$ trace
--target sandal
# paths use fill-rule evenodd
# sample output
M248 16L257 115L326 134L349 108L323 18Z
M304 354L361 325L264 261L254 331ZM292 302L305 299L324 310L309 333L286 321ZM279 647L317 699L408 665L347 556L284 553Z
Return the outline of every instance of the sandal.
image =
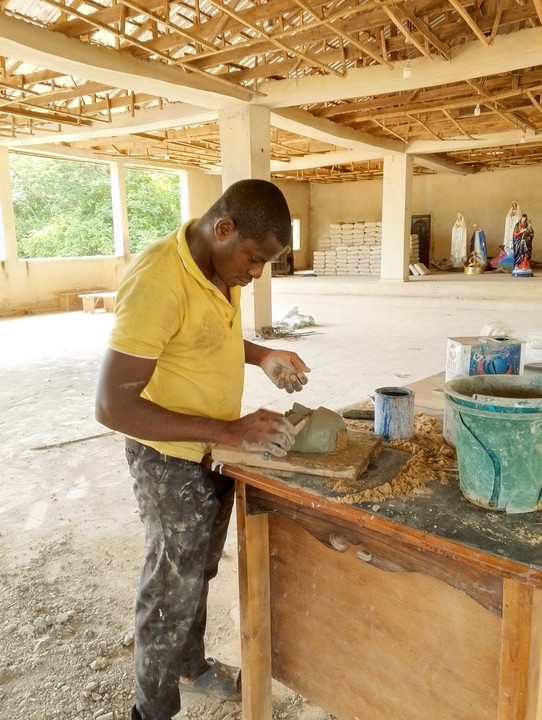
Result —
M211 657L206 659L209 667L190 684L179 682L181 693L201 693L213 696L223 700L238 702L241 700L241 669L238 667L227 665Z

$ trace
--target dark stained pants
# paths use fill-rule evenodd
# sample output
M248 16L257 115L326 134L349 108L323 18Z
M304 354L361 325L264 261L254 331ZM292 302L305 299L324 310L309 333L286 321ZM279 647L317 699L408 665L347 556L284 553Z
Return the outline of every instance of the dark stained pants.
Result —
M207 470L200 464L159 454L156 450L126 438L126 454L134 484L134 490L145 531L147 554L141 576L135 611L135 695L137 711L143 720L169 720L180 710L179 677L196 677L206 669L204 643L207 609L208 582L216 575L224 545L234 497L234 484L231 479Z

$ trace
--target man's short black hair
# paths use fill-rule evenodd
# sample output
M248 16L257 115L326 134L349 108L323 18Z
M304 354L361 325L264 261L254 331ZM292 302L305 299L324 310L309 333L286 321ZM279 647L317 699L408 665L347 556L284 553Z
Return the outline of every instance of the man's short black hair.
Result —
M291 216L286 200L282 192L271 182L259 179L245 179L232 184L205 214L203 219L212 223L221 217L229 217L234 221L240 237L244 239L250 238L258 242L263 242L271 235L275 237L284 248L291 242Z

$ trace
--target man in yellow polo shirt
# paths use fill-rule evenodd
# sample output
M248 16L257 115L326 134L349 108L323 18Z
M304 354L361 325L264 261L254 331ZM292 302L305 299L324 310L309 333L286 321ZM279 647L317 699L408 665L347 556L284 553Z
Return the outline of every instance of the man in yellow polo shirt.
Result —
M182 228L146 248L126 274L117 293L115 323L100 374L96 402L96 416L99 422L126 435L126 454L145 531L147 554L141 577L135 612L135 704L131 711L131 720L169 720L180 710L180 693L203 692L228 700L240 699L240 670L205 656L204 645L208 583L216 574L233 504L233 481L207 469L200 462L216 442L284 457L294 441L292 425L280 414L263 410L240 417L245 363L258 365L279 388L292 392L302 390L309 369L296 353L269 349L243 340L240 312L241 287L260 277L265 264L279 257L290 244L291 220L285 197L270 181L244 180L231 186L201 218L186 223Z

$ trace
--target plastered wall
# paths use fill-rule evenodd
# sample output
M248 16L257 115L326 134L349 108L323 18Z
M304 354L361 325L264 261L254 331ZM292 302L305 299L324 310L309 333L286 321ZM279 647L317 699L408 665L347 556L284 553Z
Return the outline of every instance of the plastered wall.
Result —
M542 200L539 192L542 170L536 166L462 176L448 173L415 177L413 181L412 213L417 214L427 213L432 215L431 258L438 260L449 257L451 230L459 211L465 216L470 237L473 222L485 229L490 256L496 253L503 239L504 221L513 199L519 200L521 209L531 217L535 231L533 258L542 261ZM53 309L59 307L56 293L69 290L115 289L132 259L128 257L69 258L56 260L6 261L0 263L0 315L32 310ZM382 182L376 180L335 184L309 184L297 182L277 182L288 200L292 215L301 219L301 250L295 253L294 262L296 270L311 269L312 253L327 234L332 221L381 220ZM188 175L189 197L189 216L200 216L221 194L221 178L190 171Z
M98 289L115 290L133 257L112 257L98 256L86 258L74 258L0 261L0 316L23 312L59 309L58 293L69 291L83 292ZM293 215L301 218L302 250L294 259L294 266L310 267L313 258L308 246L309 220L309 186L301 183L284 183L277 183L285 195ZM222 191L220 176L206 175L197 171L189 171L187 175L188 189L188 216L197 218L219 197Z
M532 221L535 232L533 248L533 259L542 261L542 197L539 190L542 179L542 169L538 166L465 175L442 173L431 175L415 176L413 180L412 214L428 214L432 216L431 258L438 260L449 257L452 227L460 211L466 220L469 240L473 223L477 223L486 233L489 256L497 254L499 244L503 243L504 221L513 199L519 201L522 212L527 212ZM328 234L329 223L342 221L349 222L359 220L381 220L382 182L376 180L329 185L313 183L310 190L310 211L309 215L311 252L318 248L318 242Z

